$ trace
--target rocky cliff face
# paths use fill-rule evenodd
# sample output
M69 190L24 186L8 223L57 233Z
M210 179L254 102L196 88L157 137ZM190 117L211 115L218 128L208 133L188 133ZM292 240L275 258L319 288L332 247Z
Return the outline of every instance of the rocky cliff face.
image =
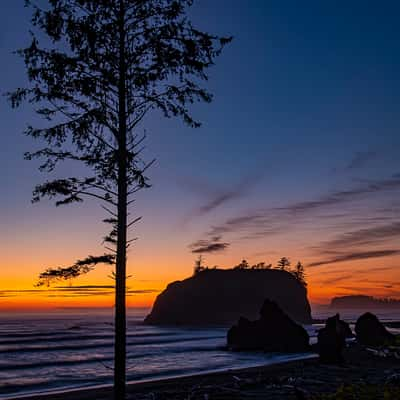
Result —
M267 298L277 303L287 315L299 323L311 323L311 309L307 297L306 289L289 273L281 270L206 270L190 278L172 283L157 297L151 312L145 319L145 323L157 325L232 325L241 316L250 319L256 319L261 306Z

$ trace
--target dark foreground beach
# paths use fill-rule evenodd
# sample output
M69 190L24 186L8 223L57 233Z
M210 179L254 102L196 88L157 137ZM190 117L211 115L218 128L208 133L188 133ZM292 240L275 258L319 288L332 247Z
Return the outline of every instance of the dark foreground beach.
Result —
M377 356L356 345L351 345L345 352L346 364L339 366L323 365L316 359L310 359L269 366L251 368L199 375L181 378L131 384L128 388L128 399L143 400L196 400L263 399L275 400L282 399L381 399L400 400L400 360L393 357L383 357ZM32 400L112 400L112 392L110 387L99 388L32 396L23 398ZM338 391L343 394L333 397L329 396Z

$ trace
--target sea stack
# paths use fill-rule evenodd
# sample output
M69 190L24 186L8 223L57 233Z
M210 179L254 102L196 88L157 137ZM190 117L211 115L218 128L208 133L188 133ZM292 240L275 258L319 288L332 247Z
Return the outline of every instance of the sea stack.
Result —
M254 320L258 318L258 310L266 298L275 302L291 319L303 324L308 324L312 322L310 305L307 298L307 290L291 273L282 270L268 269L264 270L216 269L209 269L201 272L185 280L172 283L158 296L149 315L145 318L145 323L156 325L212 325L231 326L236 322L239 316Z

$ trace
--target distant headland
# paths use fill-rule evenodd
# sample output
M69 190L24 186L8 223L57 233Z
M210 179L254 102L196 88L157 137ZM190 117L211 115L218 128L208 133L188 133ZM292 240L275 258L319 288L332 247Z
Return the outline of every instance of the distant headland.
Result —
M331 300L330 307L337 309L372 309L383 308L394 309L392 308L400 309L400 299L384 298L376 298L371 296L363 295L349 295L347 296L335 297Z
M267 298L275 302L292 318L300 323L312 323L311 310L307 295L306 285L291 272L280 269L258 268L234 268L232 269L207 269L198 271L191 277L184 280L171 283L166 288L157 298L150 313L145 320L146 324L163 325L232 325L241 316L251 319L257 319L260 307Z

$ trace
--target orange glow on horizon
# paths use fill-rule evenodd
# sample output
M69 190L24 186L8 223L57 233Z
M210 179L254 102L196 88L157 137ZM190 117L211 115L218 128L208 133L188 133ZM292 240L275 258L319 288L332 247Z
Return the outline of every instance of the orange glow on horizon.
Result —
M0 311L23 310L46 310L68 308L112 308L114 303L113 282L109 277L112 268L101 266L72 282L59 282L48 288L35 289L36 278L45 265L67 265L72 259L59 250L45 253L41 251L18 255L18 262L23 262L20 267L15 266L16 260L10 256L2 266L3 272L0 289ZM288 254L293 264L300 259L304 262L308 284L308 297L312 304L328 304L332 297L353 294L364 294L380 297L400 298L400 270L396 268L398 257L391 257L339 263L306 268L312 261L304 254L303 253L275 251L272 256L258 256L248 260L250 264L262 261L273 262L282 254ZM180 245L176 244L167 258L165 249L157 255L145 246L136 249L128 265L128 274L133 276L128 282L127 307L151 307L156 297L170 282L187 278L192 274L195 256L186 251L182 252ZM209 265L219 264L222 268L232 267L240 261L242 252L250 252L250 249L242 249L235 254L208 256L205 261ZM291 253L296 257L290 257Z

